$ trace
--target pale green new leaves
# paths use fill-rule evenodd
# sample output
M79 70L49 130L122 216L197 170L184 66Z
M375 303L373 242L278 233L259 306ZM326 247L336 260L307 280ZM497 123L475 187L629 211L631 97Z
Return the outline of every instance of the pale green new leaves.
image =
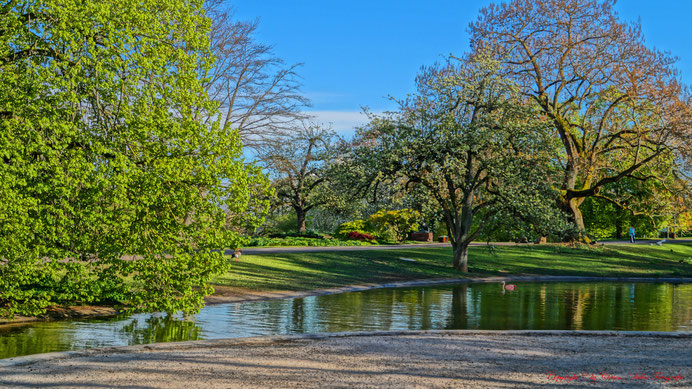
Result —
M208 49L209 22L202 10L202 0L15 0L0 9L0 177L0 262L0 314L38 314L49 304L68 303L120 302L132 310L196 311L209 291L208 281L227 267L220 249L238 244L240 237L224 226L229 208L241 215L250 202L249 185L266 190L266 180L257 168L242 163L240 139L235 131L201 125L198 116L214 111L197 77L213 62ZM262 218L252 214L247 221L255 224Z

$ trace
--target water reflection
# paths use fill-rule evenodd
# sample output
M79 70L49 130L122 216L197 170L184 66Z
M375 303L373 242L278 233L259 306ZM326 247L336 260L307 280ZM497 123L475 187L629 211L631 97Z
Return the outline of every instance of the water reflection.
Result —
M190 320L182 320L168 315L162 316L151 315L151 316L138 317L119 328L119 333L128 340L127 344L142 344L173 341L176 340L197 340L202 339L202 327Z
M209 306L196 316L189 318L174 316L143 314L105 319L65 321L18 326L0 327L0 358L54 351L172 341L259 336L279 334L379 330L462 329L558 329L591 330L692 331L692 284L643 283L519 283L516 291L503 293L499 284L474 284L413 288L385 289L294 299L274 300Z

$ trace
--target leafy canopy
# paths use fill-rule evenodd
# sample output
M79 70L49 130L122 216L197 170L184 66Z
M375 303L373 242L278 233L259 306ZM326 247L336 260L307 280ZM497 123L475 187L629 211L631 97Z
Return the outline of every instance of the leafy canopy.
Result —
M498 74L498 62L479 56L424 69L417 79L418 91L401 102L399 112L373 118L369 126L357 135L357 149L351 154L355 165L363 166L366 171L362 182L367 183L404 179L408 190L418 189L433 199L444 218L455 253L455 268L466 271L466 248L470 242L491 225L490 221L501 210L508 210L509 214L525 215L535 209L550 209L551 191L549 185L550 144L545 126L519 98L515 85Z
M596 197L614 204L622 202L623 198L612 197L614 184L624 179L664 181L672 156L689 154L692 111L692 98L687 87L680 83L673 56L647 46L639 24L622 22L614 8L615 0L509 0L500 4L491 4L481 10L477 21L469 26L473 52L492 53L502 64L502 73L517 83L521 95L533 103L538 112L549 120L561 145L555 156L562 165L560 182L556 185L561 192L560 205L580 230L585 229L580 207L587 198Z
M206 282L227 268L220 248L237 245L240 236L223 227L228 211L240 216L250 203L247 186L267 186L259 169L243 164L238 134L230 129L202 125L197 117L215 109L201 86L199 75L205 73L213 61L208 48L209 20L204 16L201 0L13 0L0 7L0 182L0 302L0 315L39 314L51 304L117 302L132 310L195 311L201 307L204 295L212 291Z

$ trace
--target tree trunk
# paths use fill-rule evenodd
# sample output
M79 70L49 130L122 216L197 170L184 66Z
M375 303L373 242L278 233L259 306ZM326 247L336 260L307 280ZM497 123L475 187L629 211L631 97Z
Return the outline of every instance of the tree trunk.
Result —
M568 136L570 129L570 125L559 115L554 118L556 125L560 131L560 137L564 145L568 158L565 168L565 174L563 186L563 190L569 191L575 189L579 170L578 160L578 150L572 139ZM584 236L585 228L582 214L579 208L584 198L566 197L561 199L561 208L569 215L571 220L575 225L577 229L577 236L574 237L578 240L584 240Z
M468 244L457 243L453 250L453 254L454 258L453 263L454 269L468 274Z
M585 236L584 234L585 228L582 214L579 208L581 201L578 201L582 199L574 198L567 199L563 197L559 199L558 204L559 207L575 225L578 231L576 235L571 238L576 241L584 240Z
M469 318L467 304L467 292L468 286L462 284L453 288L452 294L451 317L452 326L448 329L464 329L468 328L468 320Z
M622 221L618 218L616 221L616 226L615 224L616 232L616 239L622 239L623 229Z
M297 232L300 233L304 233L306 230L306 213L304 209L300 208L295 208L295 209L297 216Z
M569 201L569 209L571 213L572 219L576 226L580 234L580 235L585 231L585 227L582 214L579 208L580 202L578 198L571 198Z

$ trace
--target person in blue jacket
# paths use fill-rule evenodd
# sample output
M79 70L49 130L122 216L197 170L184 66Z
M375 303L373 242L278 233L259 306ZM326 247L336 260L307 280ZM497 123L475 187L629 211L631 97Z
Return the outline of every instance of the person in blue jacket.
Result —
M636 243L635 234L635 229L632 225L629 229L630 242L632 243Z

